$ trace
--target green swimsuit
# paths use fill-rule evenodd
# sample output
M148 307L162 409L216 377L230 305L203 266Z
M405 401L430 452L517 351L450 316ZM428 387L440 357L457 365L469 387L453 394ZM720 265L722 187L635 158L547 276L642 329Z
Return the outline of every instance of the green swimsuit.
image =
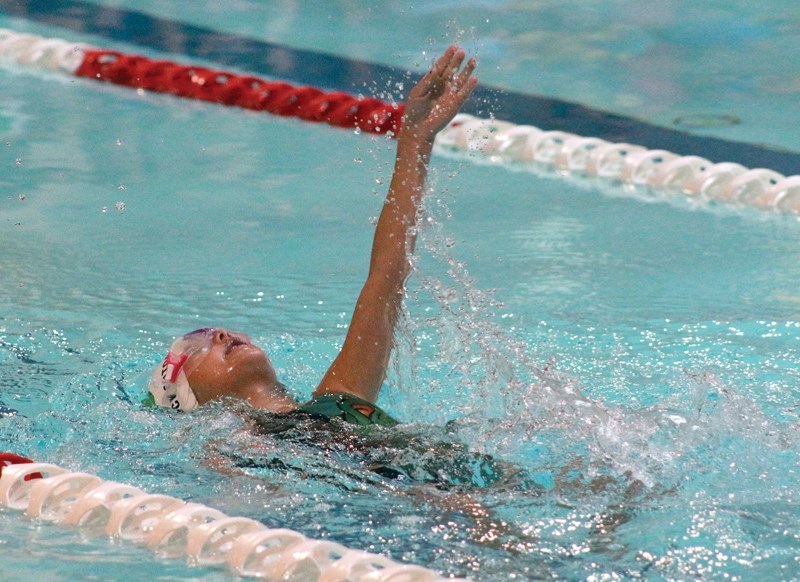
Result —
M349 423L363 426L368 425L377 425L389 427L398 425L398 421L374 404L349 394L339 393L329 393L314 398L310 401L299 406L297 410L311 414L331 418L340 418Z

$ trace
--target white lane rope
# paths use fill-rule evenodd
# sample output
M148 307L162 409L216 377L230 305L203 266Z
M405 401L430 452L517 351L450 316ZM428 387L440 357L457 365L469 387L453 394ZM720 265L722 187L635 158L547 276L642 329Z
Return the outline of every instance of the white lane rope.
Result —
M242 517L230 517L219 511L198 503L190 503L167 495L149 494L135 487L103 479L86 473L72 472L55 465L40 463L25 463L5 466L0 477L0 507L23 512L31 519L78 528L85 535L109 536L120 541L141 544L160 556L168 558L183 558L189 563L204 566L226 566L235 575L279 581L291 580L329 582L433 582L458 579L441 577L431 570L419 566L398 563L379 555L352 549L331 541L310 539L290 529L272 529L255 520Z
M440 152L472 157L490 163L510 165L517 168L551 171L565 176L593 179L632 188L647 188L666 195L681 194L693 199L752 207L768 211L796 215L800 214L800 175L786 176L766 168L750 169L732 162L713 163L699 156L683 156L664 150L654 150L633 144L608 142L594 137L584 137L559 131L544 131L536 127L519 125L497 120L479 118L460 113L438 136L436 144Z

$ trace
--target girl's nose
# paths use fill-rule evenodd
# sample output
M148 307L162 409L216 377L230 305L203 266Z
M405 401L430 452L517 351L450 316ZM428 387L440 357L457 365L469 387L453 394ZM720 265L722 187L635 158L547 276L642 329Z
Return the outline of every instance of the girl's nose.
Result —
M212 338L212 342L216 344L226 344L230 340L231 334L226 330L221 328L217 328L214 332Z

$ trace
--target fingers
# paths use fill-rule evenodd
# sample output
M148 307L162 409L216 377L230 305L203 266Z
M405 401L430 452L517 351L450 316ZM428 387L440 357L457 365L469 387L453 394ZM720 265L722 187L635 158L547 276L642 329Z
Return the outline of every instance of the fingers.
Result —
M450 46L436 63L436 79L434 84L443 88L450 83L457 82L458 78L458 72L465 57L465 50L455 46Z
M417 83L416 88L422 96L429 93L434 86L440 84L443 72L446 71L456 47L450 46L445 52L434 64L425 76Z
M465 55L465 51L454 45L450 45L434 65L432 70L434 78L445 79L451 76L459 67Z
M465 85L472 75L477 65L476 58L470 58L467 63L467 64L458 74L454 79L455 84L460 87Z
M437 60L429 72L418 83L417 88L422 95L432 94L440 94L449 83L453 83L459 87L468 79L475 67L475 60L471 58L464 70L458 72L466 55L465 51L452 44Z
M471 77L477 65L475 58L470 58L465 66L458 74L453 77L452 86L452 90L457 93L465 93L464 100L471 93L477 83L477 78Z
M457 90L456 95L456 101L458 105L459 109L468 98L474 89L477 84L477 78L471 77Z

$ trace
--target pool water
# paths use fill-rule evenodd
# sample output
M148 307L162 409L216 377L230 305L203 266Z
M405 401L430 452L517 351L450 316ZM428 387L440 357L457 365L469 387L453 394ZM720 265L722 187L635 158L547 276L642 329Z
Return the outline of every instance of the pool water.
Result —
M798 376L800 372L800 226L795 218L731 207L691 204L683 198L568 181L557 175L435 156L424 222L392 369L379 403L404 423L393 430L307 427L254 431L242 410L211 406L191 415L173 415L140 407L147 378L175 335L210 324L245 330L265 349L297 399L307 398L338 350L367 268L372 231L393 166L393 141L327 127L7 67L0 69L0 271L0 448L208 505L224 511L475 580L584 579L795 579L800 576L798 498ZM437 2L421 7L347 2L317 12L301 1L269 6L242 1L200 11L195 3L112 3L243 35L411 68L456 37L477 49L486 83L573 100L665 124L689 111L724 111L743 123L692 131L798 150L789 107L772 104L778 92L720 85L713 100L691 70L675 71L685 54L719 55L729 36L762 49L748 65L765 78L787 75L776 61L798 30L787 3L772 3L762 12L751 6L671 3L654 12L621 10L629 3L584 3L582 8L542 3ZM226 573L156 558L143 549L31 522L15 512L0 512L5 575L67 580L94 575L101 579L226 579ZM632 88L567 66L581 59L580 46L604 46L590 63L623 61L626 53L599 33L624 37L633 54L680 55L662 67L637 68L649 90L631 98ZM68 30L0 16L0 26L74 39ZM572 27L586 32L575 45L553 44L549 52L529 48ZM720 38L690 36L689 18L704 22ZM682 83L668 100L652 83ZM356 33L370 28L392 31L385 39ZM669 50L649 51L654 37Z

